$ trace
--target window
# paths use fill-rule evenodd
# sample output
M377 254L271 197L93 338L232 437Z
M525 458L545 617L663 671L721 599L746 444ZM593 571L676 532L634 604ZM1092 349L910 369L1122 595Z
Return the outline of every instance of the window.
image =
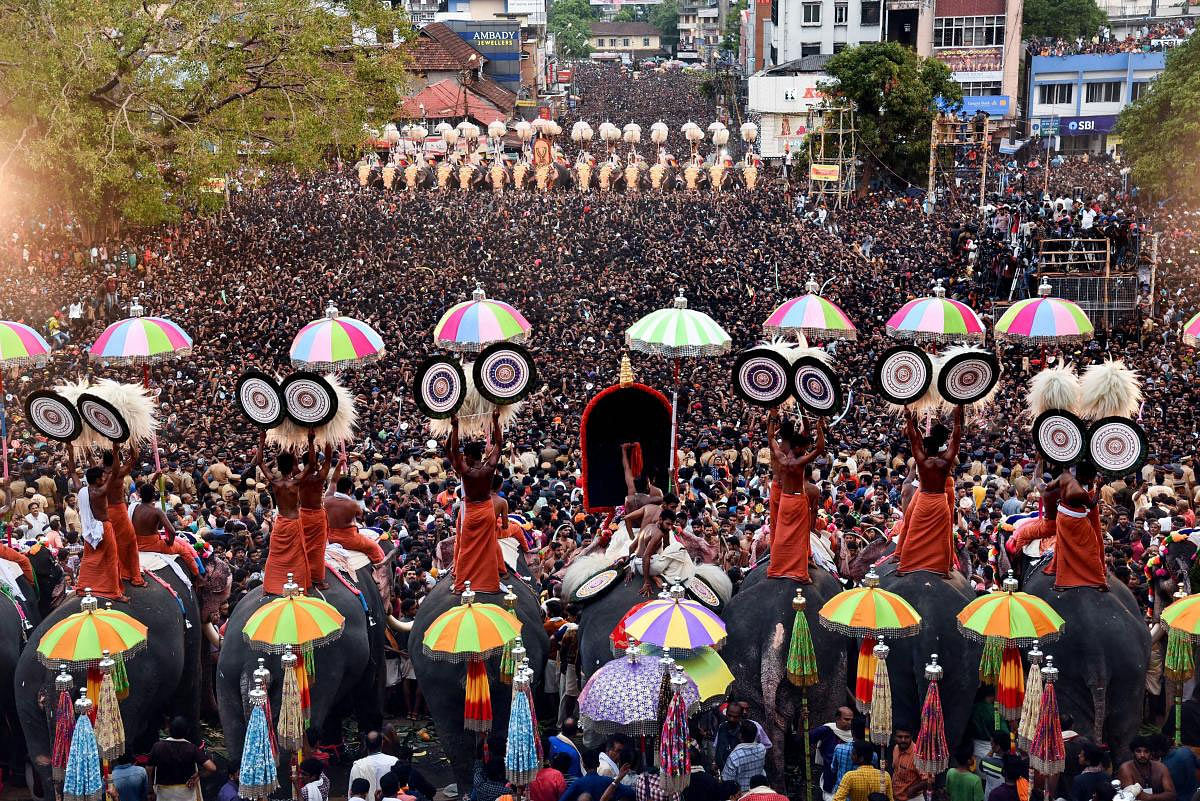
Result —
M1130 97L1130 102L1135 102L1147 92L1149 87L1149 82L1135 82L1131 84Z
M833 45L833 53L836 54L842 52L847 46L847 42L835 42Z
M802 24L807 25L819 25L821 21L821 8L822 4L818 2L806 2L802 4Z
M630 39L628 38L623 38L623 47L628 48L630 45Z
M960 81L958 82L964 96L995 96L1001 93L1001 81Z
M809 42L807 43L801 43L801 57L803 57L821 54L821 42Z
M861 5L860 25L871 25L876 26L880 24L881 4L878 0L864 0Z
M1057 84L1042 84L1038 86L1038 102L1042 104L1065 104L1073 102L1073 93L1074 85L1070 83L1061 83Z
M650 38L648 37L643 37L642 40L642 45L645 49L646 48L650 47Z
M1119 80L1109 82L1095 82L1086 84L1085 102L1092 103L1106 103L1121 102L1122 84Z
M834 8L834 25L848 25L848 2L836 2Z
M996 46L1004 44L1005 22L1004 15L995 16L949 17L934 18L933 42L934 47L969 47Z
M616 47L617 43L617 39L613 38L609 38L609 43L610 47Z

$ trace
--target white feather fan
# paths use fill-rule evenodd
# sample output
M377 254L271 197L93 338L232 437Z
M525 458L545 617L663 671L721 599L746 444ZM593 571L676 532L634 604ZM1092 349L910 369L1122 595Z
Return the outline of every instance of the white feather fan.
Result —
M524 142L528 142L532 137L533 129L531 124L528 121L522 120L516 123L514 129L519 139Z
M627 123L623 129L623 138L626 143L631 144L636 144L640 142L641 138L641 126L635 123Z
M938 389L938 380L943 361L943 356L930 354L931 370L931 379L929 387L924 395L907 407L912 411L919 415L918 416L927 414L937 417L944 411L946 404Z
M476 391L473 378L474 362L462 364L466 381L464 402L458 413L461 437L488 437L491 429L491 412L498 407L484 398ZM523 401L512 404L499 406L500 413L499 422L502 430L507 429L510 423L514 421L523 406ZM429 420L428 429L431 435L438 439L447 439L451 433L452 425L450 418L436 420Z
M454 129L455 127L444 121L435 126L435 132L444 137L446 133Z
M443 139L448 147L454 147L458 141L459 137L459 131L452 128L443 133Z
M142 384L120 383L107 379L101 379L89 390L111 403L128 425L130 433L129 441L138 445L149 442L158 429L157 410L157 400Z
M572 126L570 135L571 141L579 143L582 139L582 130L586 127L587 123L581 120L576 122Z
M316 428L314 442L319 449L328 445L336 447L353 440L357 419L357 413L354 396L340 382L335 375L329 374L324 377L334 391L338 401L338 408L334 417L329 423ZM267 441L282 448L293 448L301 452L307 447L308 429L297 425L285 417L281 424L267 431Z
M487 126L488 136L492 138L499 138L503 137L507 130L507 126L500 120L494 120Z
M713 121L707 128L708 132L713 133L719 130L726 128L725 124L719 121Z
M721 147L727 144L730 135L728 129L722 128L712 132L712 141L717 147Z
M1130 369L1120 360L1106 360L1102 363L1092 365L1085 370L1079 381L1079 415L1086 420L1096 420L1110 416L1132 418L1137 412L1142 400L1139 377L1136 371Z
M594 132L590 124L584 122L581 131L581 142L590 142L593 138Z
M669 134L669 130L667 126L664 122L659 121L652 124L650 134L651 141L656 144L661 145L665 143Z
M409 128L409 134L412 139L419 142L424 140L429 135L429 130L423 126L417 125Z
M742 124L740 130L742 139L748 143L753 143L758 138L758 126L752 122L747 122Z
M1032 421L1046 411L1056 409L1074 412L1079 402L1080 381L1073 367L1066 365L1043 369L1030 380L1027 398L1028 410Z
M704 131L692 123L692 127L687 127L683 132L686 139L690 142L698 142L704 138Z

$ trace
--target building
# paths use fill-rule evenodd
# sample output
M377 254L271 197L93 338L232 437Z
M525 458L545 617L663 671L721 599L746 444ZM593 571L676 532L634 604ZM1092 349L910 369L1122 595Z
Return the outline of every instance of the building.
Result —
M810 126L814 121L809 113L823 100L817 84L830 79L822 70L832 55L817 55L767 68L750 76L748 80L748 108L751 114L757 114L760 126L758 145L760 155L765 158L784 158L802 147Z
M661 56L665 55L661 45L661 32L651 24L643 22L603 22L597 21L591 23L591 43L593 59L603 59L617 57L627 60L633 60Z
M457 121L467 117L484 127L494 120L506 121L512 116L518 95L487 75L489 58L445 23L432 23L419 30L410 50L413 62L411 66L413 95L403 101L402 106L405 116L425 121L445 119Z
M720 47L723 32L722 28L721 9L716 0L686 0L679 8L679 43L676 49L676 56L679 60L708 63L715 60Z
M774 0L770 4L770 32L764 62L765 67L785 64L810 56L834 54L847 47L862 43L880 41L882 32L881 0ZM894 3L908 0L891 0Z
M1059 136L1059 150L1065 152L1107 152L1119 142L1112 132L1121 111L1140 96L1165 67L1166 52L1158 51L1141 53L1089 54L1066 56L1031 56L1027 100L1032 132Z

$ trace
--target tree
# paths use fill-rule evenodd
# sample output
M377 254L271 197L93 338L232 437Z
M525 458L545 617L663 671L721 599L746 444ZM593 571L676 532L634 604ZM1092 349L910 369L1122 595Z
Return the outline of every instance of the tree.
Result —
M1134 181L1140 186L1161 197L1174 196L1176 200L1189 205L1200 203L1200 185L1196 180L1200 168L1200 38L1190 36L1186 43L1169 51L1164 70L1135 103L1125 109L1118 119L1117 133L1121 136Z
M633 6L626 5L622 7L614 17L612 21L617 22L632 22L636 21L636 16Z
M391 35L410 36L404 17L374 0L203 0L11 0L4 4L4 25L0 32L0 136L0 170L25 173L78 215L91 232L123 223L151 224L178 218L184 209L211 206L224 196L202 190L240 164L288 164L303 169L319 165L332 148L356 148L363 140L364 126L389 120L397 106L406 57L403 47L391 44Z
M747 7L747 0L740 0L728 10L723 38L720 49L724 52L729 53L736 57L740 49L741 31L741 14Z
M841 99L851 100L856 106L856 120L859 142L871 153L884 165L907 180L914 181L926 175L932 122L936 110L935 99L939 96L950 102L962 100L961 88L952 80L949 68L939 60L921 58L912 50L896 42L864 43L835 54L826 65L826 72L834 80L820 84L820 89L829 95L826 105Z
M1022 33L1026 38L1045 37L1072 39L1081 36L1089 38L1095 35L1100 27L1107 23L1107 15L1098 6L1095 0L1025 0L1022 25Z
M661 40L662 48L669 53L673 53L679 41L679 10L677 0L666 0L658 5L650 6L649 20L661 33Z
M587 0L556 0L550 7L547 24L548 28L555 36L557 55L568 58L586 58L590 53L591 22L599 16Z

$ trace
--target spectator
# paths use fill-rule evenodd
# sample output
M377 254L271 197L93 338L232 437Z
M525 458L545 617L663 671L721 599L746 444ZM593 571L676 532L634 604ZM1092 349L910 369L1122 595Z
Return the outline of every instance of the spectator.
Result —
M204 750L195 745L186 738L191 726L186 718L177 716L170 721L168 737L160 740L150 749L148 778L157 801L192 801L195 789L200 777L200 771L211 773L216 771L217 767Z
M111 771L111 779L119 801L146 801L148 796L149 788L147 773L143 767L134 764L127 751L117 757Z
M565 753L560 752L551 757L548 765L541 768L528 786L527 791L529 801L557 801L566 790L567 786L565 775L571 764L571 758Z
M954 764L947 772L945 782L948 801L983 801L983 783L980 777L970 769L974 756L971 742L963 742L954 751Z
M879 791L882 786L888 801L893 801L894 797L892 787L891 777L871 765L874 749L870 743L856 743L853 755L855 768L844 776L834 795L834 801L869 801L869 797Z
M753 777L762 773L765 765L766 749L761 743L757 742L758 732L750 721L741 721L739 729L739 744L731 750L723 766L721 775L723 780L737 782L741 790L746 791L750 786L750 781Z
M357 779L366 779L368 783L367 798L374 798L378 789L380 776L392 769L397 761L396 757L390 756L381 752L383 741L380 732L372 730L367 733L364 739L364 748L366 755L356 760L352 764L349 776L349 783L353 783Z

